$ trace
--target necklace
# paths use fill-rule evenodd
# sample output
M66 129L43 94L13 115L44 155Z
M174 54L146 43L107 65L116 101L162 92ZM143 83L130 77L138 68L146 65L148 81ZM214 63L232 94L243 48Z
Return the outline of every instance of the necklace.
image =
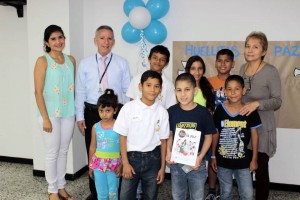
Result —
M249 79L250 81L253 80L254 76L258 73L257 72L261 65L263 61L264 60L261 60L258 66L252 76L249 76ZM246 66L243 76L243 78L245 74L247 77L246 72L249 66L249 64L247 64L247 68Z
M262 59L260 63L258 66L252 76L248 76L248 77L249 86L246 91L248 92L251 91L251 86L252 88L251 83L251 82L256 74L262 63ZM247 77L246 73L245 75L247 69L248 69L249 64L248 64L244 72L243 77L244 80L247 79L245 76L246 75Z

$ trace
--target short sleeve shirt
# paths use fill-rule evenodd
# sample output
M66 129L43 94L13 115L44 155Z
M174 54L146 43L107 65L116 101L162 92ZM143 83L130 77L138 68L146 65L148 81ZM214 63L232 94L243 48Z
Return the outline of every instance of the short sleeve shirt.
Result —
M113 128L115 132L127 137L127 151L135 151L144 152L151 151L161 144L161 139L167 139L169 136L169 119L168 114L166 109L156 102L152 105L148 106L141 101L140 99L136 99L125 104L120 111Z
M162 75L162 79L163 81L162 86L162 90L161 92L156 99L156 102L160 103L166 109L175 104L176 104L176 98L174 90L174 86L172 82L169 80L167 78L163 73ZM141 78L142 74L139 74L135 76L130 83L129 87L126 93L126 96L132 99L141 98L142 94L140 90L139 89L139 83L141 82Z
M197 104L197 105L194 109L187 111L182 109L178 103L172 106L168 109L170 125L170 129L174 135L177 127L178 128L193 129L199 131L201 131L201 139L199 145L199 152L201 151L204 141L205 135L216 133L216 128L215 128L212 116L206 108L202 106Z
M251 138L251 129L257 128L262 126L260 118L258 113L256 110L248 116L242 116L238 113L234 114L229 113L224 104L220 104L217 108L214 113L214 121L219 133L219 138L216 150L217 165L226 168L235 169L239 169L248 168L250 163L251 159L249 152L247 148Z
M216 76L208 78L208 80L212 86L214 90L213 92L215 99L215 108L220 104L224 102L227 98L225 92L225 81L224 81L220 79Z

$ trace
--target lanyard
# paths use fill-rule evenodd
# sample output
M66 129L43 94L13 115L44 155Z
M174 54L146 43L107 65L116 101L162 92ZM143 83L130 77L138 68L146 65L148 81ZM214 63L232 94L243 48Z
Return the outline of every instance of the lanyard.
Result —
M103 78L109 66L113 56L112 52L111 55L111 56L109 61L105 69L105 70L102 75L100 79L99 84L101 84ZM98 71L100 77L100 72L98 64L97 53L95 55Z

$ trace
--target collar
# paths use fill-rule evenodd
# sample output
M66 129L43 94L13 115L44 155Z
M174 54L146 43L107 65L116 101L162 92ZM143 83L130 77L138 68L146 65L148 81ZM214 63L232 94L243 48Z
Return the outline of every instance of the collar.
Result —
M155 110L158 106L158 102L155 101L154 104L153 104L150 106L149 106L142 102L140 98L135 99L137 100L139 106L143 109L148 109Z
M97 61L101 61L101 58L104 57L100 55L98 51L96 53L97 57ZM107 59L105 60L109 60L111 58L112 54L112 52L111 52L106 55Z
M162 70L161 76L163 80L167 79L163 71Z

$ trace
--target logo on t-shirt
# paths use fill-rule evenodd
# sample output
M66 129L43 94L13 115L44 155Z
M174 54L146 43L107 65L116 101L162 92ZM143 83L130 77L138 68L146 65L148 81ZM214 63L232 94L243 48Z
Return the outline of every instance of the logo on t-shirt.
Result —
M176 128L189 129L195 129L195 131L197 127L197 123L193 122L181 122L176 124Z

